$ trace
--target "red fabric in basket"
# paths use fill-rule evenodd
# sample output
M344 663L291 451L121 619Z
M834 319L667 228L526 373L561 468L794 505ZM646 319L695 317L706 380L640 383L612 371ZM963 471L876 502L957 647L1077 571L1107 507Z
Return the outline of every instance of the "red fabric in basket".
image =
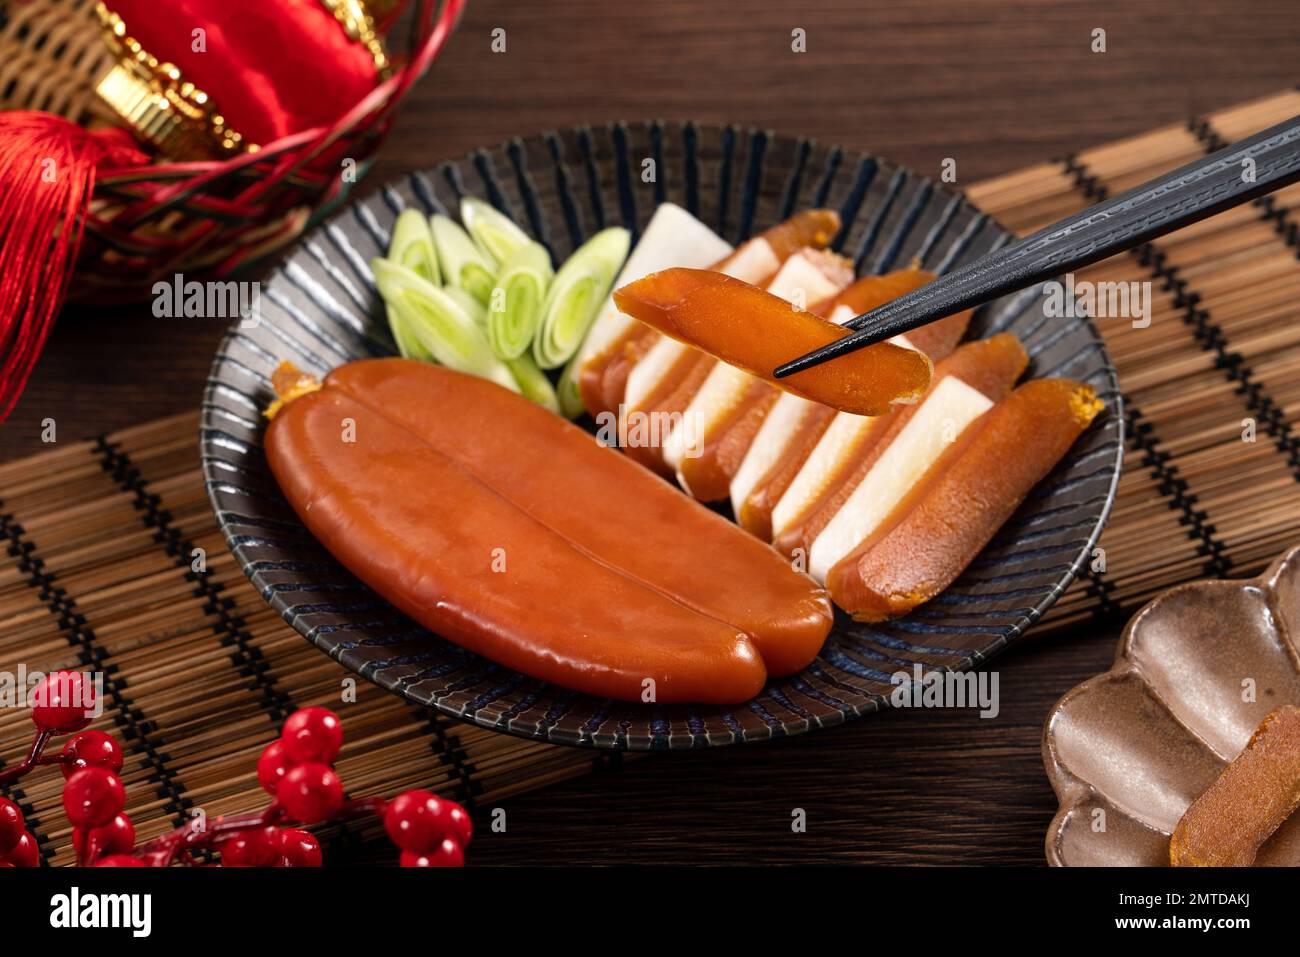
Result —
M127 33L162 62L175 64L184 78L206 93L232 129L251 144L264 145L289 134L333 123L379 82L373 56L363 45L348 38L338 20L319 0L147 0L105 0L108 7L122 18Z

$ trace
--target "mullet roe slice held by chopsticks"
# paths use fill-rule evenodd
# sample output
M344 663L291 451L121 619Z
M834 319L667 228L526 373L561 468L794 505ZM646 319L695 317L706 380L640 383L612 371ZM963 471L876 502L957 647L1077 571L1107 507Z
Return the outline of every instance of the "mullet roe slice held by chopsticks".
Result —
M834 601L858 620L877 621L899 617L942 592L964 571L1030 493L1054 468L1103 407L1092 388L1075 381L1042 378L1025 383L979 418L940 458L868 538L831 568L826 580Z
M823 250L830 244L840 227L840 217L830 209L813 209L801 212L742 243L735 251L708 268L762 287L769 284L789 260L802 250ZM663 371L663 383L671 388L672 383L685 379L701 384L708 366L709 357L693 352L674 340L664 338L658 330L635 323L635 332L626 343L622 352L609 363L604 374L604 393L606 403L615 408L626 397L629 405L635 405L635 393L642 389L628 390L631 371L644 359L649 359L652 366ZM678 261L670 266L692 267L693 263Z
M848 334L843 328L751 285L712 271L671 268L615 290L615 300L621 310L671 337L694 346L725 362L797 395L860 415L881 415L895 402L914 403L929 385L932 363L923 353L888 343L877 344L777 381L771 371L790 358L826 345Z
M687 405L682 420L669 437L663 452L666 462L675 468L679 484L699 501L710 502L723 499L762 423L782 392L768 382L734 366L705 356L712 363L709 373ZM830 295L850 282L853 276L851 261L824 250L804 249L789 257L767 287L767 292L791 303L800 297L820 299ZM692 432L697 445L688 456L684 441L686 432Z
M733 252L732 247L703 223L680 206L665 202L658 205L620 272L616 286L672 266L704 267L722 260ZM592 416L605 412L615 412L622 395L621 386L612 403L606 400L605 381L608 367L622 358L644 327L618 310L610 296L603 306L573 362L575 369L573 375L582 404Z
M465 647L532 676L591 694L641 701L647 677L655 680L656 700L735 703L756 694L768 676L799 670L815 656L830 629L831 613L826 593L764 546L560 418L489 382L436 366L399 359L357 361L335 369L316 390L290 400L274 418L266 436L267 459L287 498L309 529L353 573L413 618ZM354 420L354 442L340 441L340 421Z
M625 417L665 420L682 415L717 364L717 360L627 316L636 332L618 359L610 362L605 373L605 402L610 408L619 407ZM711 269L753 284L765 286L774 280L787 262L800 251L824 249L839 229L839 216L832 211L819 209L802 212L743 243L736 251L714 264ZM625 451L642 464L668 477L674 475L675 467L666 461L662 448L630 447ZM672 265L687 266L691 263L680 262Z

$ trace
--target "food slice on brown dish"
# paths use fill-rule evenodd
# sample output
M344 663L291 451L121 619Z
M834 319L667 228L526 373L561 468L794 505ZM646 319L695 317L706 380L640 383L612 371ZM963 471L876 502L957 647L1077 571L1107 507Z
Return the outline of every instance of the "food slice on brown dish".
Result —
M1170 861L1173 866L1251 866L1261 846L1300 805L1300 708L1286 704L1272 711L1255 730L1245 748L1189 807L1175 829L1170 842Z

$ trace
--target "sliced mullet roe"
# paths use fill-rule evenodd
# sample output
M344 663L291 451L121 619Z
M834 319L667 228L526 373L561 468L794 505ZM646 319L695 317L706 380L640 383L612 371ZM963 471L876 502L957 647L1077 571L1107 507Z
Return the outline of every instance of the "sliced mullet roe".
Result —
M740 525L766 541L773 537L773 512L835 417L835 409L785 393L769 414L732 483L732 505ZM810 310L841 325L847 319L873 309L934 279L934 274L914 268L862 278ZM970 316L969 310L915 329L905 337L908 345L925 353L936 363L951 353L965 332ZM759 477L755 479L745 473L750 469ZM777 447L763 447L769 441Z
M744 529L765 540L771 540L773 532L772 517L774 509L837 414L833 408L817 403L809 403L803 410L798 422L788 438L779 458L748 493L738 507L733 504L738 522Z
M657 207L620 272L619 284L670 266L704 267L720 262L734 251L730 245L690 213L675 204L664 202ZM633 343L639 333L648 332L646 327L620 313L610 299L602 308L579 351L573 376L584 407L594 417L603 412L615 412L622 397L621 387L608 403L605 398L603 385L609 366L624 363L626 350L634 350Z
M776 386L735 367L706 356L712 367L708 377L692 398L684 414L698 429L702 441L691 457L679 457L673 443L665 450L665 460L676 464L679 483L700 501L715 501L727 497L731 483L778 397L784 396L807 406L808 401L781 391ZM823 297L850 283L853 275L851 262L837 254L805 248L789 257L767 287L767 292L789 302L801 295Z
M840 221L838 213L828 209L813 209L804 211L752 238L709 268L763 286L788 258L804 247L824 249L839 231ZM582 379L584 394L592 404L610 411L615 411L623 400L630 370L646 356L661 336L659 332L639 324L635 324L597 358L584 366ZM689 375L694 364L686 363L678 368L678 375ZM704 378L695 376L697 383Z
M780 393L761 380L752 379L741 386L730 408L722 417L703 429L702 440L696 454L682 457L678 463L677 472L679 483L694 497L703 502L719 501L726 497L731 479L737 472L751 443ZM689 416L698 414L689 406L684 415Z
M779 552L791 556L801 547L805 558L810 555L816 540L851 498L879 460L945 378L954 376L995 402L1005 395L1024 371L1028 361L1024 348L1012 333L1002 333L986 339L966 343L937 364L930 388L920 403L899 408L884 417L863 419L842 414L828 428L842 432L837 461L824 463L825 471L813 495L799 507L777 533L774 543Z
M1170 841L1170 861L1173 866L1252 866L1260 847L1300 805L1300 708L1287 704L1272 711L1253 733L1244 750L1223 771L1217 779L1189 807L1175 829Z
M761 233L759 237L767 242L778 260L783 261L805 246L823 250L832 242L841 225L840 217L834 210L819 208L802 211ZM720 268L725 272L726 266L725 260Z
M772 369L789 359L842 338L847 331L758 288L720 274L702 270L670 269L644 278L614 292L619 309L671 337L694 346L727 363L799 396L859 415L882 415L895 402L916 402L930 382L931 362L923 353L888 343L877 344L778 381L772 377Z
M1025 383L974 422L903 499L877 531L831 569L826 579L833 601L860 621L879 621L901 616L945 590L983 549L1029 494L1054 468L1103 407L1092 388L1071 380L1043 379Z
M639 417L644 420L680 421L691 400L710 373L713 363L712 358L695 350L689 350L677 359L676 368L666 376L639 401L625 408L623 418ZM654 445L629 445L622 450L635 461L666 478L673 478L677 469L664 458L663 443Z
M648 352L658 334L638 323L625 333L603 353L589 361L582 370L580 380L580 390L584 404L593 415L600 411L616 412L623 396L630 371Z

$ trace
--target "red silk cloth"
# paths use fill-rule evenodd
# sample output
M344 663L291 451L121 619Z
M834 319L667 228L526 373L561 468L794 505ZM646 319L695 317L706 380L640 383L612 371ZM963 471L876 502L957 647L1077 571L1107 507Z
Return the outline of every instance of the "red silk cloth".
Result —
M123 19L126 35L136 40L152 56L179 69L183 78L205 93L232 129L249 144L266 145L285 135L333 123L375 86L379 79L372 54L363 44L353 41L321 0L166 0L104 0L108 8Z

